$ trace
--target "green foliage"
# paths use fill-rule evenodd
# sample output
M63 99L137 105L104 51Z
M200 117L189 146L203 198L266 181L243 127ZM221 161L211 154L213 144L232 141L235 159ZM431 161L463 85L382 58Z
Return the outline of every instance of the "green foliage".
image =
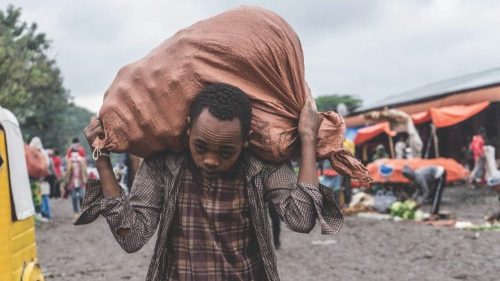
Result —
M45 34L37 31L37 25L34 23L30 25L21 21L21 10L9 5L5 11L0 10L0 106L11 110L19 120L25 141L29 141L32 137L37 136L41 137L45 147L55 147L64 148L70 139L84 128L81 122L85 119L87 125L91 113L75 106L70 103L69 91L64 88L62 75L54 60L48 57L47 53L50 48L51 42L47 39Z
M79 138L80 142L85 148L87 151L88 156L90 152L90 148L88 145L82 130L89 124L90 119L95 113L89 111L89 110L70 104L64 112L64 121L61 132L58 147L67 147L71 144L71 140L75 137Z
M361 100L350 95L338 95L330 95L320 96L316 98L316 102L318 109L318 111L322 112L331 111L337 111L337 104L343 103L346 105L350 112L354 111L354 110L362 105L362 100Z

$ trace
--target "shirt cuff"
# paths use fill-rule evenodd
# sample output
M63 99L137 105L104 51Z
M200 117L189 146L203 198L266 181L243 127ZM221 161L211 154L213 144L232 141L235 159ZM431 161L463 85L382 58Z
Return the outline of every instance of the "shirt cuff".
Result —
M322 234L335 234L339 232L342 227L344 219L343 220L343 215L338 206L334 198L333 190L320 184L319 183L319 187L314 185L309 184L299 183L299 186L304 192L310 196L313 201L317 216L320 222Z
M80 225L92 223L94 221L101 215L107 219L111 229L116 230L120 228L129 228L130 224L123 214L124 210L128 204L126 204L127 198L123 192L117 197L104 197L100 181L96 180L88 180L85 195L81 207L82 210L73 221L73 225Z

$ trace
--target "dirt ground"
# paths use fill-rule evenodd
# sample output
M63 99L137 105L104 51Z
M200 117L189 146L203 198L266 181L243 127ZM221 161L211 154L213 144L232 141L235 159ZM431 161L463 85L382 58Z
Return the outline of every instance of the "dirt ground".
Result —
M478 233L446 227L437 227L422 225L412 222L383 221L356 217L347 217L343 229L338 236L321 236L318 226L308 235L294 233L284 229L282 235L282 248L278 252L278 267L281 279L285 281L301 280L377 280L500 280L500 232ZM37 227L37 238L39 259L47 280L77 280L84 281L115 280L144 280L154 245L155 236L140 252L132 254L125 253L114 240L104 219L101 218L93 224L79 227L71 225L71 204L69 200L56 199L51 201L54 217L51 222L42 224ZM481 222L485 215L499 207L496 195L487 188L473 190L466 187L450 187L444 191L442 209L455 213L459 219Z

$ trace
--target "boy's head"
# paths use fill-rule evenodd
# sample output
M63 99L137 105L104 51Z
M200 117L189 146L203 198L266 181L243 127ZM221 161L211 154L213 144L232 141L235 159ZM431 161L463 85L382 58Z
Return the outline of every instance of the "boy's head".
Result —
M238 159L243 148L247 146L247 138L250 133L250 125L252 113L250 101L244 92L238 88L224 83L216 83L205 86L195 98L192 104L189 116L189 126L188 130L189 142L189 147L194 163L203 173L206 177L215 177L229 171L234 165Z

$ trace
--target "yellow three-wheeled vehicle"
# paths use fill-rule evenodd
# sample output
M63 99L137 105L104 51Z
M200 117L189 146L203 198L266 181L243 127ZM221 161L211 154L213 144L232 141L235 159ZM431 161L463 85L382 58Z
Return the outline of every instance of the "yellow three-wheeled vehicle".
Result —
M34 211L24 151L24 146L18 122L14 115L9 111L0 107L0 281L14 280L18 281L39 280L44 280L40 267L37 260L34 220Z

